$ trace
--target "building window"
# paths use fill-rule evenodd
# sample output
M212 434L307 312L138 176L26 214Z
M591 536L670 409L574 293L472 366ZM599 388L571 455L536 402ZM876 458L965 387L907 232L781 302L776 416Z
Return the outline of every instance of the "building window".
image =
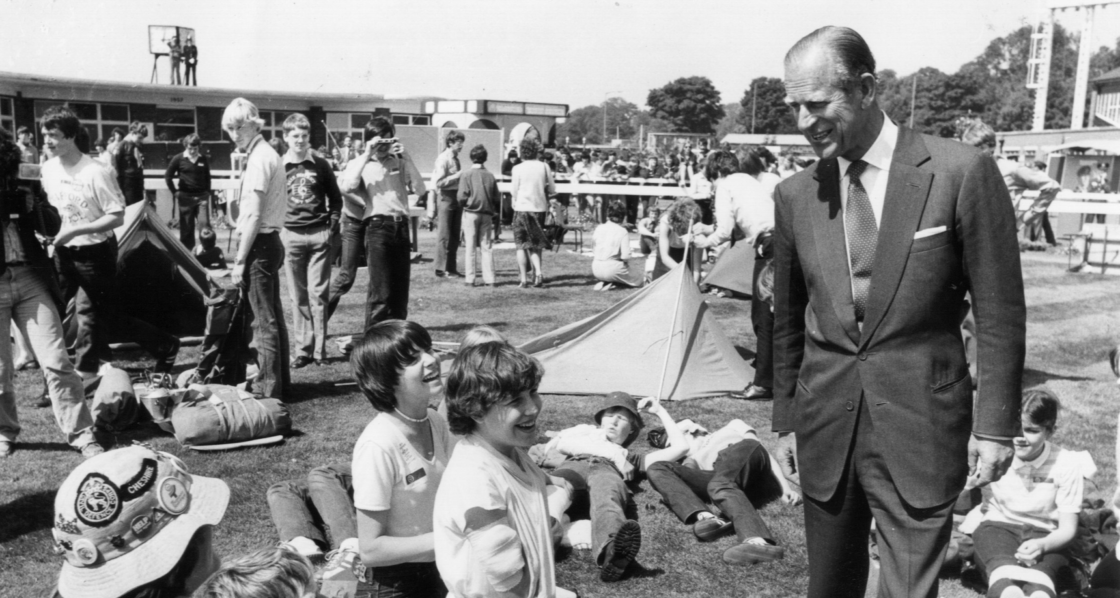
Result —
M266 141L275 138L283 138L283 122L290 113L285 113L270 111L261 111L260 116L264 123L262 130L262 135Z
M4 128L14 135L15 134L14 113L14 107L12 98L4 97L0 97L0 128Z
M166 107L156 107L152 135L157 142L177 143L187 136L196 132L196 117L194 108Z
M349 134L352 138L363 139L365 126L373 116L369 111L360 113L328 113L326 120L330 132L338 142L342 143L344 137ZM395 126L410 125L430 125L430 115L391 114L391 121Z
M36 122L47 109L53 106L67 105L74 111L89 135L91 144L99 138L108 139L113 128L119 127L127 133L130 120L129 106L123 104L81 103L35 100L34 105L34 111ZM36 138L41 137L40 133L36 130Z

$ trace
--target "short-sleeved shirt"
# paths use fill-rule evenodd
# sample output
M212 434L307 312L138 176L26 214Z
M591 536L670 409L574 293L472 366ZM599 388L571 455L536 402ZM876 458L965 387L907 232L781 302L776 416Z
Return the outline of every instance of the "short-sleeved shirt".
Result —
M362 219L376 215L383 216L408 216L410 212L408 202L409 191L421 196L427 192L422 177L410 157L406 154L399 156L389 154L382 161L374 157L368 162L360 167L360 181L358 188L365 192L366 204ZM355 161L347 167L350 174L350 169L359 167ZM357 191L357 189L346 189L345 191Z
M380 413L366 427L355 446L352 463L354 504L357 509L367 511L388 511L388 523L383 535L401 537L411 537L433 532L432 517L436 494L448 462L451 443L450 431L445 419L433 410L428 410L429 421L434 447L433 457L429 460L414 449L390 415ZM432 562L419 559L414 562Z
M260 134L249 145L241 180L240 211L238 221L238 229L250 214L259 214L259 233L269 233L278 231L284 226L287 204L287 191L285 170L277 153L269 144L264 142ZM259 201L254 191L263 194L263 201Z
M66 168L57 157L48 160L41 168L42 183L51 204L58 210L62 220L61 231L94 222L107 214L115 214L124 210L125 204L123 195L112 171L103 164L84 154L73 167ZM92 245L106 241L113 236L112 230L105 232L80 235L70 240L65 246L71 247Z
M984 520L1028 525L1052 532L1057 529L1059 515L1063 513L1080 513L1084 490L1084 479L1093 475L1096 468L1087 452L1071 451L1055 446L1047 442L1041 455L1032 461L1025 462L1015 457L1008 472L998 480L990 485L992 494Z

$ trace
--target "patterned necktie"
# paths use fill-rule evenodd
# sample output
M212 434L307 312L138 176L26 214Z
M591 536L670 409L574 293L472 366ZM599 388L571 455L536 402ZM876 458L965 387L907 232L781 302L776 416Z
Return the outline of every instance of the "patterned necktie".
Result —
M849 179L848 195L844 218L849 251L850 265L856 321L862 322L864 318L877 242L878 226L867 192L859 178L869 164L860 160L850 164L847 172Z

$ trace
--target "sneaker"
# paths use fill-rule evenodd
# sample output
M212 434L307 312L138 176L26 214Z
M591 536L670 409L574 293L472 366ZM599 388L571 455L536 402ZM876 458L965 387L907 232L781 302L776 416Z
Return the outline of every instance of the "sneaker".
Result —
M595 291L600 291L604 289L605 283L603 282L600 282L596 283L593 289Z
M359 580L365 579L365 567L362 563L357 553L352 550L340 548L327 554L327 562L319 573L320 585L319 594L325 596L353 596L357 592Z
M87 459L104 453L105 449L101 445L96 442L91 442L80 449L80 452L83 457Z
M698 519L693 526L693 533L700 541L707 542L713 541L725 535L733 530L733 523L720 517L708 517L710 518Z
M293 369L300 369L309 365L317 364L317 361L311 357L306 355L297 356L291 363L290 366Z
M737 393L731 393L729 398L745 400L768 400L773 399L773 389L752 384L742 391Z
M435 270L434 274L436 278L445 278L447 277L447 273L441 270Z
M606 548L600 574L601 582L615 582L621 579L630 565L635 559L640 549L641 543L641 529L639 523L633 520L626 520Z
M758 544L747 541L730 548L724 552L722 558L725 563L737 565L747 566L759 563L780 560L784 559L784 548L780 546L771 544Z
M157 373L167 373L171 372L175 364L176 359L181 347L181 340L175 337L173 342L169 349L161 355L157 356L155 365L153 371Z
M7 440L0 440L0 459L5 459L11 456L11 455L14 450L15 442Z

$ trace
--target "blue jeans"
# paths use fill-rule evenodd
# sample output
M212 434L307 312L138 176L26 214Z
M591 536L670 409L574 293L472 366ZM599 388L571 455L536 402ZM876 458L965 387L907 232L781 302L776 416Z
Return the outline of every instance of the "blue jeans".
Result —
M279 272L284 260L284 248L277 232L258 234L251 248L246 265L247 294L253 318L252 327L256 345L259 374L251 383L253 393L261 397L282 399L284 388L290 384L289 355L289 342L280 295Z
M357 537L356 513L352 498L353 492L351 469L349 462L311 469L305 480L290 480L274 484L267 490L267 500L272 518L282 542L287 542L297 537L304 537L314 541L324 548L338 549L343 540Z
M369 598L441 598L448 595L435 563L405 563L383 567L372 567L366 570L366 581L374 587L368 594ZM358 596L363 595L360 590Z
M367 225L368 221L356 219L344 214L341 218L341 246L339 250L340 266L334 272L329 291L329 300L324 319L328 322L338 306L342 295L346 294L352 288L361 256L364 251Z
M56 421L71 446L80 449L94 441L92 416L85 402L83 384L67 354L62 323L47 281L50 274L48 269L25 266L9 266L0 277L0 322L12 322L29 341L31 349L43 372ZM16 396L12 382L13 372L9 334L3 332L0 336L0 440L14 441L21 430L16 409Z
M408 217L373 216L366 220L366 233L365 242L369 277L364 334L379 322L391 319L406 320L409 294L411 248L409 238L410 223Z
M723 449L718 455L712 471L705 471L673 462L658 462L649 467L647 474L651 484L662 497L664 503L685 523L690 523L696 514L709 510L705 502L711 500L723 514L733 522L735 531L741 541L757 536L773 542L771 533L755 509L781 496L781 486L772 474L769 455L757 440L747 439Z
M631 493L618 471L610 463L568 459L551 474L563 478L570 482L576 492L587 492L589 497L592 532L592 553L599 563L607 543L612 541L615 535L627 519L626 512L627 506L631 499Z
M146 351L158 358L170 351L175 341L175 337L142 320L121 313L119 289L117 283L117 266L118 246L114 236L106 241L92 245L57 248L60 281L64 299L74 298L78 330L75 345L76 354L75 365L80 372L97 373L101 360L112 361L112 354L108 345L107 332L110 328L119 337L136 342Z

